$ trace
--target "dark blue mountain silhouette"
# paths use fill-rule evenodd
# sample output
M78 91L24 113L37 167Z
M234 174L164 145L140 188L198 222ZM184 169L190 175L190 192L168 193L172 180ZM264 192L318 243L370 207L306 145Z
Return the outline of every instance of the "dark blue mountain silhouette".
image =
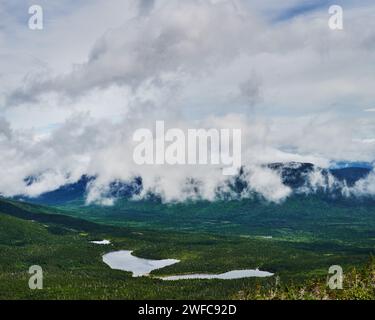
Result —
M329 174L335 177L339 182L344 182L348 187L352 186L359 180L364 178L370 173L372 169L364 166L352 167L346 167L330 169L320 169L310 163L305 163L290 162L286 163L273 163L266 166L280 174L283 183L295 190L308 185L308 178L309 174L318 169L324 177L328 179ZM43 194L35 198L30 198L22 196L14 197L17 199L40 204L53 205L62 205L74 201L83 201L86 197L88 186L97 178L84 175L75 183L65 185L55 190ZM106 196L116 198L129 198L140 193L143 187L141 177L135 177L132 181L128 182L117 180L110 183ZM232 191L230 196L218 188L217 193L222 198L233 197L233 193L239 195L247 188L247 183L245 177L246 171L243 167L237 176L227 181L230 191ZM25 184L30 185L38 180L34 177L29 177L25 179ZM190 179L194 191L194 184L198 183ZM150 194L149 199L151 201L153 196L158 197ZM199 188L196 188L198 193Z

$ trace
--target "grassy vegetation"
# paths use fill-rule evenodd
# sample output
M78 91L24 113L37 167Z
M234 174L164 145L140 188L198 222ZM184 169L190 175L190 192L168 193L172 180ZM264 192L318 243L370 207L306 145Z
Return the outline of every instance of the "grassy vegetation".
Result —
M279 282L275 282L274 284L268 283L264 286L257 284L249 290L241 291L237 294L236 298L242 300L252 300L256 299L263 300L371 300L375 299L375 261L372 257L367 264L359 269L353 268L344 274L343 281L343 285L342 289L331 290L327 284L327 279L320 278L311 279L301 284L295 284L291 283L283 284Z
M273 210L262 219L256 219L254 211L249 213L254 219L251 225L250 220L243 226L238 222L240 232L222 232L214 227L209 229L198 224L196 230L174 227L159 228L150 224L128 226L124 223L116 223L107 217L111 225L103 224L107 221L101 218L96 222L75 218L79 209L72 213L65 208L57 209L4 200L0 200L0 298L5 299L225 299L244 297L268 298L269 294L252 291L259 287L265 290L273 288L275 278L229 280L188 280L171 282L148 278L132 278L128 272L112 270L102 262L101 257L106 252L123 249L133 250L138 257L159 259L170 258L180 259L180 263L155 271L155 275L169 275L201 272L208 273L224 272L235 269L257 268L275 273L285 285L293 283L299 284L317 277L325 278L330 265L339 264L345 269L364 264L374 252L373 239L360 236L360 231L370 231L372 223L368 213L361 215L353 224L359 231L341 236L338 232L342 226L329 228L334 231L321 238L309 236L308 227L294 226L296 222L292 220L291 227L279 225L285 217L281 214L277 217ZM44 271L44 290L32 291L28 288L28 268L32 265L41 265ZM217 222L230 218L231 207L237 209L244 205L243 212L247 212L248 206L239 203L229 203L211 217ZM112 246L101 246L90 244L89 240L111 239ZM99 213L98 209L86 208L81 216ZM169 207L167 214L176 218L176 207ZM206 204L196 204L211 213L216 207L205 208ZM179 214L189 213L187 208L179 207ZM237 224L231 218L228 229ZM103 209L102 216L113 209ZM269 228L271 222L277 226ZM270 234L274 238L263 238ZM344 220L345 228L350 228ZM66 212L73 216L62 215ZM301 221L309 220L304 217Z
M209 232L232 235L236 234L266 236L271 236L280 238L322 240L338 239L342 241L352 241L357 242L363 239L372 241L375 245L375 199L336 198L336 199L317 194L307 196L303 195L290 197L282 204L268 203L261 199L245 199L240 201L192 202L177 204L163 204L157 201L136 201L120 200L113 206L109 207L87 206L80 202L73 202L59 208L67 214L93 221L120 226L127 226L178 231Z

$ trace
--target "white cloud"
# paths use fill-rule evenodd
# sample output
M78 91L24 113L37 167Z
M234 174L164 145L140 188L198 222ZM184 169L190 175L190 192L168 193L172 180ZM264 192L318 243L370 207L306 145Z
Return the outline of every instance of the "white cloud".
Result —
M374 196L375 194L375 171L372 171L368 177L357 182L353 188L352 191L353 193L358 194L365 196L369 196L370 195Z
M255 189L266 197L276 201L288 195L288 191L273 174L256 169L263 163L282 161L305 161L327 166L330 160L350 160L373 161L375 157L372 138L375 131L375 119L363 114L363 106L371 105L375 98L374 90L375 58L372 41L375 37L375 6L369 4L364 8L356 8L352 1L345 12L345 31L334 32L328 28L328 14L325 8L273 23L272 18L297 5L299 1L222 1L196 0L187 2L175 1L130 1L111 0L85 2L75 10L59 5L48 7L54 18L47 20L43 33L30 33L3 4L5 31L0 30L1 68L9 77L0 76L0 98L1 112L5 119L0 121L0 165L8 169L0 183L0 192L6 195L21 193L36 195L78 178L83 174L98 175L97 183L90 196L94 199L100 196L108 183L114 179L126 180L141 173L147 188L159 190L167 201L185 198L181 187L188 176L202 180L201 195L211 200L216 186L222 183L223 177L212 168L180 168L160 167L138 168L132 162L132 144L130 140L134 130L141 127L154 127L154 120L165 120L170 127L193 128L197 127L242 128L245 143L242 159L254 171L249 177ZM25 187L24 177L40 174L39 183Z

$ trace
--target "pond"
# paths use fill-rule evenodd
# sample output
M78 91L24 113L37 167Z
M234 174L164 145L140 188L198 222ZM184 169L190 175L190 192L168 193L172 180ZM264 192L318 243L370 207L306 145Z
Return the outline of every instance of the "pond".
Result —
M101 245L108 245L112 243L108 240L102 240L100 241L90 241L91 243Z
M259 269L246 269L244 270L235 270L224 273L218 274L198 274L180 275L161 277L159 279L172 281L176 280L197 279L221 279L226 280L233 279L237 279L253 277L266 277L273 276L273 273L257 270Z
M121 250L123 251L119 251L108 253L103 256L103 262L110 266L112 269L119 270L127 271L133 273L133 277L148 276L151 271L169 266L179 262L179 260L171 259L157 260L153 260L140 258L133 256L131 251Z
M180 260L173 259L155 260L139 258L132 255L132 251L122 250L105 254L102 261L113 269L131 272L133 273L133 277L149 276L151 271L159 269L178 263ZM255 269L245 269L243 270L235 270L219 274L197 274L177 275L162 277L156 277L159 279L172 281L176 280L195 279L237 279L253 277L269 277L274 275L272 273Z

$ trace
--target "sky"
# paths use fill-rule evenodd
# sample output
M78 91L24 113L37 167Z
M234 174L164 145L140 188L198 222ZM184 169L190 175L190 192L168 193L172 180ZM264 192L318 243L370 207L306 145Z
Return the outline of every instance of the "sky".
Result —
M374 162L375 156L375 3L371 1L337 0L333 2L324 0L256 0L252 1L232 0L107 0L75 1L27 0L11 1L0 0L0 165L7 170L0 183L0 193L7 196L22 194L34 196L78 179L83 173L99 177L90 192L90 199L99 199L109 182L117 179L126 181L142 173L147 187L162 193L167 200L180 199L183 195L180 186L186 177L195 176L205 182L204 197L213 198L213 188L224 180L208 168L172 168L158 167L138 168L132 161L132 133L138 128L147 127L152 128L156 120L164 120L170 128L240 128L243 133L243 162L254 171L250 175L255 189L277 200L288 194L278 177L259 169L260 164L281 161L307 161L326 168L333 161L357 161ZM331 30L328 25L329 15L328 10L331 4L341 5L344 11L344 30ZM37 4L44 9L44 30L29 30L29 6ZM30 186L23 180L29 176L38 176L38 182Z

